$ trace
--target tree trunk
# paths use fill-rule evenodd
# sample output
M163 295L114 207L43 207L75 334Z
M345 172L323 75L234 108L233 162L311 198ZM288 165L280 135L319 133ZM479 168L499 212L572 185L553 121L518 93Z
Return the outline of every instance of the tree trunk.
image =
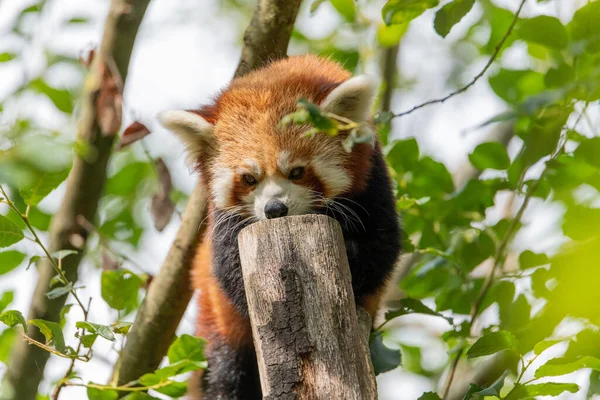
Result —
M92 160L75 155L73 166L67 181L67 189L59 209L52 222L49 234L49 252L67 249L78 250L77 254L65 258L62 263L63 270L70 282L76 282L78 278L78 267L83 255L87 238L87 231L76 222L79 215L92 222L95 218L98 202L102 194L106 177L106 168L112 149L115 135L102 135L99 128L95 105L102 78L104 61L114 66L120 76L120 80L125 83L129 62L137 32L150 0L112 0L106 22L100 50L96 52L95 59L84 90L82 109L78 134L80 139L88 143L95 155ZM7 380L14 390L12 400L34 400L50 353L24 341L17 341L8 365ZM45 295L50 289L50 282L56 273L48 260L44 259L39 265L39 277L28 314L28 319L41 319L58 322L60 317L60 312L67 299L67 295L51 300ZM45 342L44 337L36 327L29 325L27 334L38 341Z
M336 221L320 214L276 219L252 224L239 234L239 244L246 294L261 379L264 399L377 399L375 378L365 336L358 322L351 282L351 278L341 229Z
M119 374L118 383L122 385L156 369L172 341L177 327L192 296L189 280L190 262L203 232L206 228L206 209L204 188L197 184L186 206L178 233L159 274L154 279L127 338L127 342L121 354L121 360L114 372ZM267 61L285 57L288 44L301 0L258 0L251 22L244 35L244 48L234 77L239 77L261 66Z

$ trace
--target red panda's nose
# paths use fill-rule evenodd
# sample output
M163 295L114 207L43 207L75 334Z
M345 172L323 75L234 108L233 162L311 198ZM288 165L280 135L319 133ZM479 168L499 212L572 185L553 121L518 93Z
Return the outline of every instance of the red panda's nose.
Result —
M286 216L288 212L288 208L285 204L280 201L275 199L270 199L267 203L264 208L265 216L269 219Z

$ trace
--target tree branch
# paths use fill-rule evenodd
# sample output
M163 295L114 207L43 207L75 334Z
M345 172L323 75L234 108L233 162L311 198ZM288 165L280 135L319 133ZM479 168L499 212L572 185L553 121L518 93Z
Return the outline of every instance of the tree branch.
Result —
M301 2L301 0L258 0L250 23L244 34L244 45L238 67L235 73L235 77L239 77L272 61L286 56L288 45Z
M441 98L427 101L412 108L406 111L394 114L394 118L404 116L410 114L415 111L430 105L442 103L455 96L466 91L478 81L487 71L496 59L498 56L504 44L512 32L524 5L527 0L522 0L518 8L510 25L502 39L498 44L487 63L484 67L469 83L455 91Z
M75 282L78 277L78 268L88 234L76 223L77 216L81 215L90 220L94 219L106 178L106 168L114 141L114 135L102 135L99 128L95 104L98 92L95 85L86 85L84 94L78 135L80 139L88 143L91 149L95 149L95 156L93 160L82 158L76 154L67 183L66 192L60 207L53 219L49 234L49 252L67 249L78 250L78 254L73 254L63 260L62 269L70 282ZM102 82L103 64L111 62L123 83L127 74L131 54L138 29L150 0L112 0L100 48L86 82ZM14 390L12 400L34 400L49 356L48 352L25 342L17 342L8 365L7 380ZM56 273L50 259L45 259L40 263L38 280L28 315L29 319L41 319L58 322L60 311L66 302L66 296L51 300L46 295L50 287L50 282ZM26 334L36 340L43 342L45 339L38 329L30 325Z
M127 338L127 342L121 354L120 368L114 371L119 385L135 380L144 374L155 370L166 352L193 293L189 281L189 271L192 258L202 234L206 228L205 219L206 211L204 187L197 184L186 206L178 233L158 275L154 279ZM288 44L301 0L258 0L251 22L244 35L244 46L239 64L234 77L239 77L263 65L270 60L285 57Z

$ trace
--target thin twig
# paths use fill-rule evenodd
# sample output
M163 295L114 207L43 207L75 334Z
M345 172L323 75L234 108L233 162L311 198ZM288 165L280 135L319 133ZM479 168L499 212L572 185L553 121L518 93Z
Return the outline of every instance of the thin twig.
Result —
M498 44L487 63L484 67L469 83L457 90L441 98L430 100L416 106L406 111L394 114L393 118L405 116L415 111L430 105L441 103L443 103L447 100L467 90L477 82L487 71L499 55L501 49L512 32L524 5L527 0L522 0L508 29L502 39Z
M79 356L73 356L66 354L64 354L56 350L49 346L34 339L25 334L21 334L21 335L25 341L26 341L30 344L38 347L50 353L62 358L72 359L76 358L80 360L81 361L87 361L86 359Z

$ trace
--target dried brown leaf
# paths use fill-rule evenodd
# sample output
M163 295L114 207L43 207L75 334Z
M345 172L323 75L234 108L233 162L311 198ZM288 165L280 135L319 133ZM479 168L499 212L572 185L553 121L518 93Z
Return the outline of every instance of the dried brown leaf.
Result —
M175 210L175 206L170 199L169 196L162 192L152 197L151 208L151 213L153 218L154 226L160 233L167 226L170 221Z
M122 118L122 87L120 77L116 68L110 68L107 64L103 64L100 68L102 75L102 79L99 91L96 100L96 112L98 124L102 135L107 136L114 136L120 129Z
M87 54L88 55L83 55L78 58L81 63L85 68L89 68L91 65L93 61L95 54L95 49L91 48Z
M119 269L120 265L120 263L113 259L106 250L102 252L102 269L105 270L115 270Z
M121 149L143 138L151 133L147 127L143 124L137 121L135 121L126 128L123 133L117 149Z

